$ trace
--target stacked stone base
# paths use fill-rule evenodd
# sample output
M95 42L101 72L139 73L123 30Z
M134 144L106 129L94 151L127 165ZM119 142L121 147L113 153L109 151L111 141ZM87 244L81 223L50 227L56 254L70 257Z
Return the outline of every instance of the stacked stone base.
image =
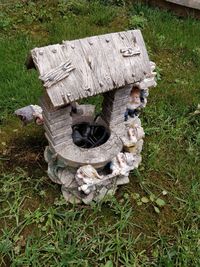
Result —
M124 134L120 133L123 144L123 148L121 152L111 158L109 163L104 166L104 168L96 169L91 165L86 165L75 168L66 165L50 147L46 147L45 154L45 159L48 164L48 175L52 181L61 185L62 193L66 201L75 204L82 203L89 204L94 201L98 202L110 195L114 195L119 186L129 183L129 175L132 170L138 167L141 161L141 153L143 142L144 132L139 117L128 119L128 122L124 122Z

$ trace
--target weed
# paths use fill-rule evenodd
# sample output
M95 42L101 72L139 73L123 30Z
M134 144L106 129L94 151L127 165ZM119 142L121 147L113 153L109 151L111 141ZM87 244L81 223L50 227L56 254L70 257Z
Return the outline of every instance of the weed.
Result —
M109 6L113 5L120 6L125 6L126 5L126 1L124 0L100 0L100 4L101 3L104 5L111 5Z
M10 29L11 25L12 27L12 22L11 18L10 18L4 13L0 13L0 30L4 30L5 31L9 29Z
M156 66L156 77L157 81L161 81L162 77L162 69L158 66Z
M147 23L147 19L141 14L142 15L136 15L132 16L129 20L129 28L132 29L138 29L136 28L142 29L144 28L146 23Z
M91 11L90 17L90 21L96 25L100 26L104 26L109 24L114 18L117 14L116 8L112 7L109 7L109 8L105 6L100 4L98 1L94 1L93 3L92 1L91 8L90 6L92 13Z
M63 16L66 16L67 13L72 13L76 15L87 15L90 11L89 5L88 1L84 0L78 1L80 0L72 0L68 1L64 0L60 0L62 1L59 1L58 8L59 13Z
M192 50L191 58L193 62L197 67L200 66L200 47L198 47Z

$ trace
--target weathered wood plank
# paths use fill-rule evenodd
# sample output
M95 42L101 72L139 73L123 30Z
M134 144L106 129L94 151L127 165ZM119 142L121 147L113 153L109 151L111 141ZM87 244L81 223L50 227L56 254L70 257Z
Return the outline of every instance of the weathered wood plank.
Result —
M127 57L125 62L127 70L129 70L129 74L128 83L133 83L139 81L144 76L143 71L141 73L141 49L138 45L136 41L135 37L131 38L127 38L131 36L129 36L128 32L123 32L118 34L120 37L121 41L124 46L124 48L131 48L134 50L140 50L140 53L135 55L132 57Z
M76 77L74 73L77 70L73 70L67 78L59 82L51 87L47 90L47 93L52 96L51 98L56 96L59 101L60 102L64 104L69 103L74 101L74 99L79 99L78 87L81 85L77 82ZM57 59L58 57L61 63L63 59L72 61L72 65L76 68L73 58L71 60L64 51L66 48L60 45L56 52L57 56ZM59 104L56 105L59 106Z
M70 90L70 84L66 84L66 86L65 90L68 95L68 98L70 101L74 101L75 99L80 99L84 98L84 86L83 88L85 78L81 70L80 63L82 67L83 66L81 63L81 58L79 53L78 52L79 47L77 44L77 40L73 41L71 41L63 42L62 49L66 57L71 59L76 67L77 68L73 71L73 75L71 77L74 88L68 92L67 91L68 86ZM69 93L70 94L72 95L69 96Z
M96 87L94 79L91 70L88 65L81 47L80 42L79 40L75 40L74 42L64 42L64 43L67 47L67 51L66 51L69 57L74 59L73 60L77 68L75 72L76 79L79 80L80 88L81 89L79 93L80 94L80 98L84 98L90 95L93 95L96 90Z
M80 39L80 42L86 59L89 67L91 68L92 72L92 73L97 80L99 84L98 90L93 95L104 92L108 90L112 90L113 88L113 83L111 78L110 77L110 73L107 65L105 61L104 60L104 55L100 45L98 37L94 36L96 37L92 37L85 39Z
M64 62L63 62L58 66L45 74L39 77L44 83L44 86L48 88L57 83L63 79L68 77L71 71L72 71L76 68L71 64L71 62L72 61L68 60Z
M136 40L136 42L139 47L141 52L139 61L138 70L140 77L141 75L140 79L143 80L144 76L142 79L142 71L144 75L145 74L151 74L151 69L150 62L146 48L142 35L140 30L135 30L133 31L129 31L125 33L126 39L130 41L128 42L133 42L133 40Z
M120 71L122 72L125 82L123 85L125 85L125 83L132 83L135 81L135 77L132 76L133 72L132 68L131 70L130 60L133 60L133 62L135 58L133 59L132 57L131 59L127 57L123 57L123 56L120 51L122 49L126 48L121 37L118 33L114 33L116 34L112 34L111 38L113 41L113 46L115 49L115 55L117 58L118 62L117 66L119 67L120 65Z
M137 50L139 49L140 53L135 55L135 56L126 59L127 68L131 71L131 75L129 78L131 82L131 79L132 77L133 79L132 81L135 82L139 81L141 78L141 71L140 67L141 53L140 47L135 43L135 39L134 38L130 40L128 38L127 40L128 33L126 32L121 32L123 33L119 33L119 35L124 46L125 47L130 47ZM142 71L142 75L143 77L143 73Z
M104 60L105 60L108 67L108 69L110 73L110 75L113 81L113 87L118 87L118 88L124 85L125 83L125 82L122 71L121 70L121 66L119 69L119 65L120 63L118 57L119 59L119 51L116 50L115 47L114 43L111 37L110 38L110 34L106 34L108 35L103 35L98 37L100 45L101 45L103 53L104 53ZM109 63L113 62L112 63L112 64Z

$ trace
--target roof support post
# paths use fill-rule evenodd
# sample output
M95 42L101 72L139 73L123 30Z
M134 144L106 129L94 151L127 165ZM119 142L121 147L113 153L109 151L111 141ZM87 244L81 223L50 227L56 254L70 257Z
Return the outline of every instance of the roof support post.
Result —
M123 87L104 94L104 97L102 109L102 118L109 126L109 127L113 129L113 128L118 127L119 124L123 124L124 122L124 115L126 111L127 104L129 101L130 93L133 85L127 85Z
M70 114L71 112L71 106L69 105L63 108L57 110L53 109L48 105L45 97L44 96L41 100L41 106L43 110L44 126L45 131L45 135L47 139L49 142L49 144L52 148L70 140L72 133L72 118Z

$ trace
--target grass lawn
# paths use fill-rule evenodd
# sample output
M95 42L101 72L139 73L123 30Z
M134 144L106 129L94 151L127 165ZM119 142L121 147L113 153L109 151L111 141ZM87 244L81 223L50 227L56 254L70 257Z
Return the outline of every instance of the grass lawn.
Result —
M123 0L97 1L76 0L22 1L17 0L7 1L1 0L0 8L0 153L0 266L45 266L121 267L158 266L171 267L176 266L185 267L200 266L200 115L193 115L200 100L200 22L190 18L178 18L170 13L138 4L126 4ZM150 57L157 64L158 78L158 86L150 92L148 105L141 116L146 134L142 163L139 168L131 174L131 182L119 189L117 195L106 202L87 206L73 206L65 203L61 195L60 186L52 183L46 173L47 166L43 158L43 152L47 142L44 137L43 129L33 125L22 127L20 123L13 115L13 110L29 104L36 104L43 91L35 70L27 71L24 65L29 49L71 39L134 28L141 28ZM101 100L95 98L96 103Z

